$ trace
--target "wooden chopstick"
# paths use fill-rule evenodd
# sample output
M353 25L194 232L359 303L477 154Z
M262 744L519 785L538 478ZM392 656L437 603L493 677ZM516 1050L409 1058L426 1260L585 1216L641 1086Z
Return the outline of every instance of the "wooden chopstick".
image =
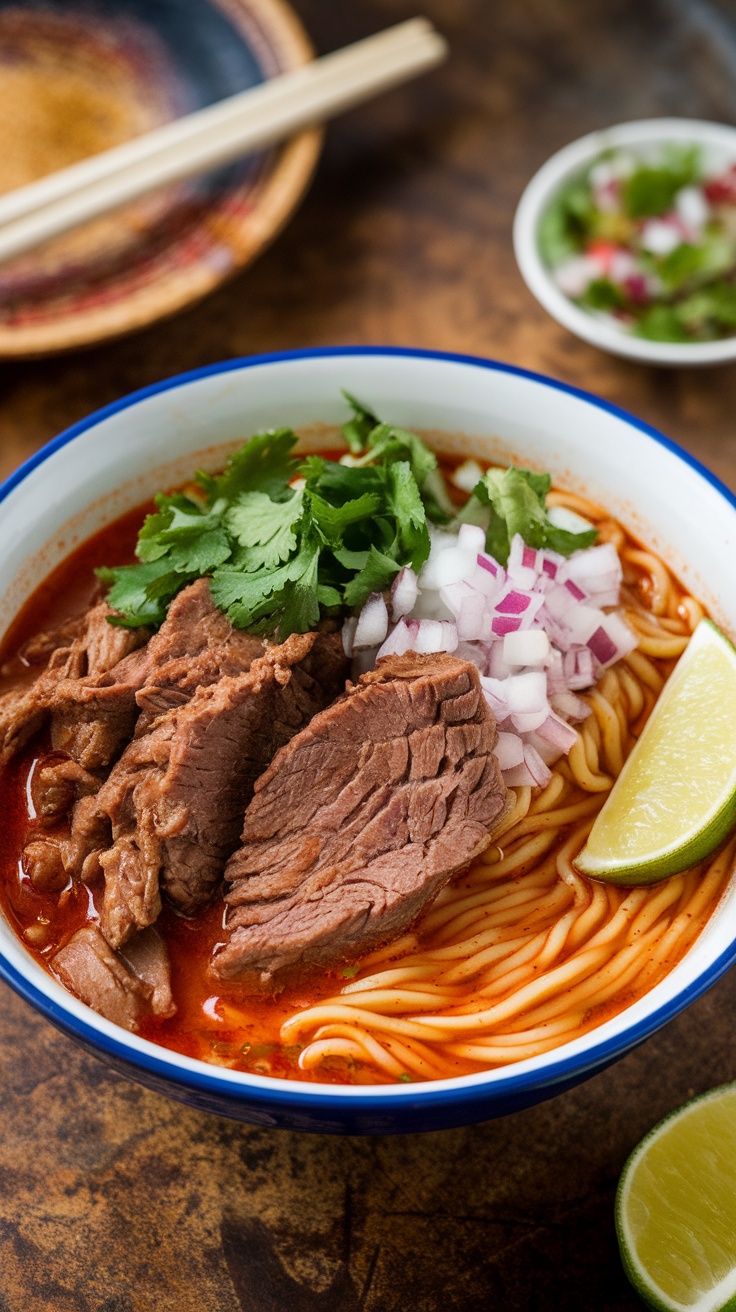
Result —
M269 81L41 179L0 198L0 262L168 183L183 180L284 139L300 128L320 122L437 65L447 54L447 44L426 19L412 19Z

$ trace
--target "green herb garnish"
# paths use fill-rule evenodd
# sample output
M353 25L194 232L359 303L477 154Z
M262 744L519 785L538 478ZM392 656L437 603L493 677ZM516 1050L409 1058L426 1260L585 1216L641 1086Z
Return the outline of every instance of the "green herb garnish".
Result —
M291 633L309 631L324 614L339 614L361 605L372 592L384 590L404 564L419 570L430 552L428 520L446 524L454 512L437 465L436 456L416 434L382 423L359 402L347 397L354 415L343 431L353 453L348 464L313 455L301 460L293 454L298 436L288 428L256 435L233 456L219 477L199 472L190 490L156 497L156 510L143 524L136 549L139 564L97 571L109 588L109 604L117 613L114 622L130 627L160 625L176 592L196 578L210 575L213 599L237 627L284 638Z
M512 466L505 470L490 468L476 486L470 499L458 518L466 522L481 522L486 529L487 550L499 563L506 565L509 556L511 539L518 533L530 547L551 549L565 556L594 544L597 536L596 528L575 533L556 527L549 519L546 508L546 498L551 486L550 474L539 474Z
M341 617L390 585L403 565L420 571L430 552L429 522L455 527L464 522L478 523L486 530L488 551L502 564L507 562L511 538L518 532L531 547L545 546L566 555L595 541L595 529L575 535L553 526L545 510L550 476L513 468L488 470L460 514L455 513L433 452L415 433L383 423L359 402L347 396L353 415L343 431L353 453L342 462L311 455L302 460L293 454L298 437L290 428L255 435L232 457L219 477L199 472L189 489L156 497L156 511L145 519L136 545L137 564L97 570L99 577L109 585L108 601L115 613L110 622L130 627L161 625L172 598L193 579L210 576L212 597L236 627L280 638L312 629L325 616Z

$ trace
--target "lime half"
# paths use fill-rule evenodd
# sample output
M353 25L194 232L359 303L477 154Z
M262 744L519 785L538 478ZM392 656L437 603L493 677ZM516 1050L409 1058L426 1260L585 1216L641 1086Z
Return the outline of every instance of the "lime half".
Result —
M648 884L688 868L712 853L736 822L736 650L714 624L701 620L665 687L643 731L594 824L586 844L575 863L584 874L609 882L627 884Z
M627 1274L640 1296L652 1307L663 1312L722 1312L736 1308L736 1085L728 1084L692 1101L658 1124L633 1152L624 1169L616 1198L616 1222L620 1251Z

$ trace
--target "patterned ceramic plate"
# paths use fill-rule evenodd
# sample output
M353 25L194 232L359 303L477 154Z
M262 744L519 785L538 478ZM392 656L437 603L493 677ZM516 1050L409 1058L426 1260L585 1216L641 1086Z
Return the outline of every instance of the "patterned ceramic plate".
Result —
M0 0L0 191L4 191L306 62L313 53L297 17L282 0L30 0L23 4ZM281 147L192 182L172 185L0 267L0 356L15 357L45 354L81 346L140 328L199 299L255 257L283 226L307 186L319 152L320 132L310 129Z

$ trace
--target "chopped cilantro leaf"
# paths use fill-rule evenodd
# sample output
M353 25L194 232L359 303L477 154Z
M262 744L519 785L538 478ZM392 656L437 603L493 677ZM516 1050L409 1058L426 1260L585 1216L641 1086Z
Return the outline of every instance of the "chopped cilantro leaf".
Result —
M400 566L397 562L381 552L372 544L365 565L345 587L344 596L346 604L351 607L360 607L371 593L381 591L389 586Z
M550 476L516 468L512 466L507 469L490 469L474 489L473 498L490 509L487 531L487 548L491 555L503 565L507 562L512 538L518 533L529 546L537 548L546 547L566 555L590 545L595 541L597 534L595 528L576 534L556 528L548 519L545 503L551 484Z
M346 464L313 454L301 460L293 453L298 438L290 428L258 434L233 455L220 476L198 473L196 485L156 498L156 508L141 527L136 552L139 563L100 571L117 625L157 627L163 622L169 603L184 586L196 578L209 577L213 600L235 626L280 639L314 628L323 614L339 616L363 604L371 593L387 590L403 565L419 571L430 553L428 519L441 523L460 520L484 523L490 548L500 561L507 558L510 538L518 531L533 545L549 545L566 553L592 540L590 534L566 534L550 525L544 507L549 477L515 469L488 471L460 516L456 516L435 456L417 434L381 422L366 406L348 397L354 415L348 426L354 457Z
M240 448L229 460L222 475L214 480L215 494L232 501L241 491L261 491L276 501L288 499L289 483L296 473L299 461L291 453L298 440L297 435L291 429L286 428L255 435Z

